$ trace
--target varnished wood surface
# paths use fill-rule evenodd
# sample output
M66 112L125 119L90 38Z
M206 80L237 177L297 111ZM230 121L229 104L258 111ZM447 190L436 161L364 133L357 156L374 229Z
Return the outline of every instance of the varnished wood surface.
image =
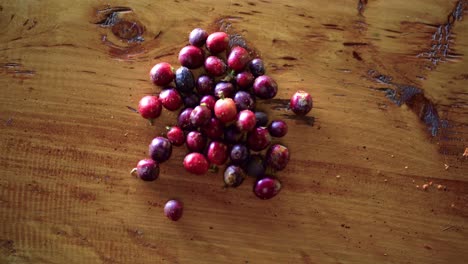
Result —
M358 1L95 1L7 1L0 2L0 221L0 263L392 263L466 263L468 259L468 150L467 135L468 63L465 56L468 49L467 1L380 0ZM258 105L273 117L287 119L290 133L281 142L290 147L292 158L287 170L277 173L285 186L280 195L269 201L257 200L251 192L253 180L249 179L238 189L223 190L220 174L189 175L182 168L183 148L175 149L171 160L161 166L161 178L152 184L139 181L129 175L129 171L146 153L149 141L174 122L175 114L165 111L153 128L126 107L136 105L141 96L160 91L147 80L151 65L163 60L177 65L177 53L187 42L187 35L193 27L202 27L212 31L221 28L243 36L250 48L259 53L267 64L267 71L279 84L278 100ZM128 43L117 38L110 27L102 26L112 10L123 20L136 21L144 28L142 43ZM298 88L313 94L315 105L307 120L292 119L283 102ZM185 204L185 214L178 223L170 222L162 215L162 207L168 198L180 198ZM421 188L432 182L426 191Z

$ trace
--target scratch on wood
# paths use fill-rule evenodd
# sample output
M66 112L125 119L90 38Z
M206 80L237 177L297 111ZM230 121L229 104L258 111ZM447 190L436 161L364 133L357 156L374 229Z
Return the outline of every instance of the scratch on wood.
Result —
M366 6L368 2L368 0L358 0L358 4L357 8L359 16L360 14L362 17Z
M436 67L440 62L446 61L447 58L456 58L462 56L461 54L457 54L452 51L452 46L454 42L453 32L453 28L456 21L461 21L463 17L463 14L467 4L467 0L459 0L456 4L452 11L448 15L446 24L436 26L437 28L434 33L433 33L429 50L420 53L416 56L428 59L432 64L432 69Z

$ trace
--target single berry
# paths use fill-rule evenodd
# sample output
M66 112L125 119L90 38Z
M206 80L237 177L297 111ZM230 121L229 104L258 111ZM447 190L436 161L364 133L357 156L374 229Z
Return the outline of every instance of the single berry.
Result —
M226 73L227 69L227 67L224 61L219 58L215 56L210 56L205 59L204 66L207 73L213 76L220 76Z
M235 93L235 88L232 83L228 82L218 82L215 87L214 89L214 93L215 97L219 98L223 97L228 98L233 98Z
M200 100L198 95L194 93L190 93L183 96L183 98L184 106L187 108L193 108L200 104L199 100Z
M290 107L291 109L296 115L303 116L310 112L313 106L313 104L312 97L307 92L300 90L293 94L293 95L290 100Z
M216 102L216 98L214 96L210 95L206 95L202 97L200 101L200 104L204 104L211 110L213 110Z
M214 82L212 78L206 75L202 75L197 78L196 89L199 95L205 95L212 94L214 89Z
M172 145L167 138L161 137L155 137L151 142L149 146L149 155L151 158L159 163L163 163L165 161L169 159L172 153Z
M182 217L183 211L183 203L177 200L170 200L165 204L164 209L164 213L169 219L173 221L177 221Z
M286 122L282 120L273 120L268 127L269 132L271 136L276 137L282 137L286 135L288 131L288 127Z
M168 63L164 62L163 62L156 64L150 71L150 78L153 83L154 84L160 86L165 86L172 82L173 81L175 77L172 66Z
M254 59L249 63L249 69L252 74L256 77L260 76L265 74L265 69L264 64L262 60L258 58Z
M224 139L227 143L231 144L235 144L241 142L244 135L240 129L234 124L231 125L225 128L224 133Z
M208 171L209 167L208 161L206 160L205 156L199 153L194 152L189 154L185 156L183 163L185 170L191 173L199 175L204 174Z
M180 94L177 90L173 88L168 88L170 89L164 89L159 95L160 100L162 104L166 109L170 111L174 111L180 108L183 104L182 98Z
M208 122L207 124L201 127L201 131L209 138L213 140L219 139L223 136L224 130L224 125L220 120L215 117L212 117Z
M255 79L252 73L243 71L245 72L241 72L236 75L236 80L237 86L241 89L246 90L250 88L253 84Z
M270 177L266 177L257 181L254 187L254 192L257 197L261 199L270 199L277 195L281 189L281 185L280 181L275 178Z
M255 128L256 123L256 119L255 115L252 111L248 110L243 110L239 112L238 117L236 122L236 126L238 127L240 131L246 132L250 131Z
M189 42L190 44L198 47L202 47L205 43L208 36L207 32L204 30L200 28L194 28L189 35Z
M284 169L287 165L289 161L290 157L289 151L288 148L282 145L278 144L273 144L268 150L266 154L266 164L275 170L279 171Z
M161 101L160 100L158 96L153 96L147 95L149 96L145 96L139 101L138 110L140 114L143 118L150 119L154 119L160 116L162 109Z
M224 143L217 141L213 141L209 144L207 152L207 157L208 161L212 164L218 165L222 165L227 161L228 157L228 148Z
M176 72L175 73L175 82L176 88L179 92L184 93L191 93L193 90L195 86L195 82L194 77L191 71L186 67L181 66L183 67L178 68Z
M261 155L257 154L255 155L251 155L249 159L248 160L246 167L246 171L248 175L254 177L259 178L264 176L266 171L266 165L264 159Z
M255 102L254 97L251 96L251 94L245 91L238 91L234 96L234 100L238 111L245 110L254 110L255 108Z
M211 54L215 54L219 53L223 51L227 48L229 41L229 36L224 32L214 32L207 37L206 42L206 46L208 50L209 50Z
M257 122L256 126L258 127L262 126L261 127L267 126L268 122L268 117L266 113L265 112L257 111L255 114Z
M245 145L241 144L237 144L233 146L230 152L230 160L233 164L240 165L245 164L249 158L250 156L250 151Z
M137 176L141 179L145 181L152 181L156 180L159 176L160 171L159 166L159 164L155 161L151 159L142 159L144 160L140 160L137 164L137 167L131 172L136 171Z
M245 172L238 166L232 165L227 167L224 173L224 177L223 177L226 187L238 187L243 181L245 177Z
M246 66L250 60L250 56L247 50L239 46L235 46L237 47L232 48L228 56L227 60L229 68L230 68L237 72L243 71Z
M257 127L248 133L247 140L247 144L250 149L254 151L261 151L267 148L271 141L271 138L267 129L268 128L262 127Z
M206 145L207 141L206 137L201 133L197 131L192 131L187 134L186 139L186 145L190 152L202 152Z
M185 142L185 136L183 131L180 127L176 126L173 126L168 128L167 137L170 143L175 146L182 146Z
M263 75L256 78L253 85L253 91L256 96L262 99L270 99L276 96L278 87L277 86L276 82L270 77L265 75Z
M215 116L222 122L224 123L228 123L235 120L236 119L237 111L236 106L234 102L231 98L221 98L216 101L214 109Z
M184 108L186 109L182 110L178 116L178 126L184 130L185 131L190 131L195 129L195 127L191 124L190 119L191 112L193 111L193 108Z
M207 106L202 104L203 105L196 106L191 113L190 118L190 120L193 126L199 127L204 125L208 123L211 118L211 111Z
M190 45L181 49L179 53L178 59L181 65L186 67L190 69L195 69L201 67L204 63L204 56L203 51L199 48L195 46Z

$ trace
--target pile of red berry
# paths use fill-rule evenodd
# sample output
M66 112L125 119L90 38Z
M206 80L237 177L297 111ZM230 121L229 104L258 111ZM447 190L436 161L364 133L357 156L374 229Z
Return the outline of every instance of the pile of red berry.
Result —
M271 173L285 169L290 157L288 148L280 144L271 144L273 137L279 138L287 135L288 127L284 120L274 120L269 123L267 114L256 110L256 100L267 100L276 96L278 87L276 82L270 76L266 75L263 61L259 58L252 58L248 50L238 45L230 45L230 36L224 32L216 32L209 35L204 29L196 28L189 35L189 45L180 50L178 60L182 66L176 70L167 62L158 63L150 70L150 78L154 85L160 86L162 90L158 96L145 96L139 101L138 110L142 117L152 121L160 116L163 107L170 111L181 110L178 116L176 126L168 127L167 135L154 138L149 145L149 158L139 161L134 171L141 180L152 181L159 177L159 165L171 157L172 147L185 145L189 151L182 163L187 172L199 175L204 174L212 167L228 164L224 172L224 183L226 187L238 187L248 175L256 178L253 190L256 196L262 199L269 199L277 195L281 188L281 182ZM312 108L312 97L304 91L297 91L291 98L289 108L298 115L306 115ZM178 220L182 214L182 205L179 201L171 200L166 205L164 212L172 220ZM204 67L197 77L192 70Z

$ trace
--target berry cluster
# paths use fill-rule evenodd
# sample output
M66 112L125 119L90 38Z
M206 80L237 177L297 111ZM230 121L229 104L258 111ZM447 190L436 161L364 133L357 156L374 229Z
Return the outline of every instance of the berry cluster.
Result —
M272 137L281 138L287 134L288 126L284 120L274 120L269 123L267 114L256 110L256 100L269 100L277 95L278 86L274 79L265 74L265 67L261 58L252 58L248 50L240 46L230 45L230 36L224 32L216 32L209 35L204 29L196 28L189 35L189 45L182 48L179 53L178 60L182 66L176 70L167 62L158 63L150 70L150 78L154 85L162 87L159 96L145 96L139 101L138 110L142 117L151 120L158 118L161 114L163 107L170 111L181 110L178 116L176 126L169 127L165 137L160 136L153 139L149 146L149 155L151 159L142 159L134 170L139 178L146 181L156 180L159 176L159 165L171 157L172 147L185 145L189 151L182 163L188 173L200 175L205 174L212 167L221 166L227 163L223 178L226 187L238 187L248 175L257 178L253 190L256 196L262 199L269 199L277 195L281 188L281 182L270 173L285 169L290 157L288 148L280 144L272 144ZM312 109L312 97L304 91L297 91L290 100L290 109L298 115L306 115ZM176 221L182 216L182 203L172 199L166 205L164 212L171 219ZM192 70L204 67L202 73L195 77Z

